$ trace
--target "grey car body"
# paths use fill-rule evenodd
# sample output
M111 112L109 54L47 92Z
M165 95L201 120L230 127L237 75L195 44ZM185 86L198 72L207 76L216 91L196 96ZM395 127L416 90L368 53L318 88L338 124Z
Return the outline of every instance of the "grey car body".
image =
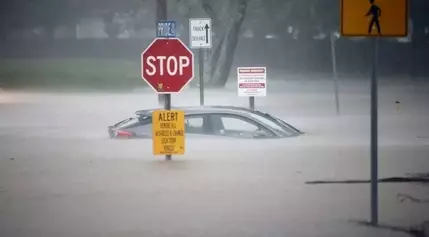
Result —
M173 107L172 109L184 110L185 114L185 135L193 137L222 137L239 138L268 139L295 137L304 134L304 133L282 120L269 114L240 107L230 106L196 106L194 107ZM107 127L111 138L152 138L152 112L158 109L149 109L147 110L140 110L135 112L136 116L121 121L112 126Z

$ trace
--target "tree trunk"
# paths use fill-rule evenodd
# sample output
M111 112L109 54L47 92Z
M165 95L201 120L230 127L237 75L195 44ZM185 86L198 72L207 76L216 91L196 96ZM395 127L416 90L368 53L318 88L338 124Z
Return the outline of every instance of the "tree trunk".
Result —
M228 17L223 18L214 19L213 24L213 31L215 35L213 41L213 45L208 64L206 68L209 79L206 87L217 88L224 87L228 80L234 57L234 53L237 46L241 26L245 16L248 0L236 0L232 1L224 1L230 4L226 8L228 12Z
M108 38L116 38L118 35L120 30L119 25L115 24L114 19L114 12L110 12L106 14L103 19L104 23L104 31L108 36Z

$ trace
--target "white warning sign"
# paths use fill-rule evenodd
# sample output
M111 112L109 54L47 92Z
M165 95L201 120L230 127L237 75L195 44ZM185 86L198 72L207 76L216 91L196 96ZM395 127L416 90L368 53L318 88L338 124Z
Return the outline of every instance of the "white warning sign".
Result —
M243 97L248 97L252 96L257 97L262 97L266 96L267 86L266 67L238 67L237 70L237 80L238 96Z

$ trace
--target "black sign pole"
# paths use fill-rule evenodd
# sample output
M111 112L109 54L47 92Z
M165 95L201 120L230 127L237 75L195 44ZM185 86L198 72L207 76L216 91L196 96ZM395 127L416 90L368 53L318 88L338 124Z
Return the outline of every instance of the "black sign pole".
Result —
M198 50L199 64L199 82L200 100L200 106L203 106L204 104L204 60L203 49L199 48Z
M167 20L167 0L158 0L156 1L157 17L157 21L163 20ZM161 107L162 102L164 102L164 109L167 110L171 110L171 94L158 94L158 102ZM172 160L172 155L170 154L168 154L165 156L166 160Z
M340 111L339 92L338 77L336 59L336 37L334 33L335 32L331 32L330 38L331 52L332 66L334 81L334 91L335 99L336 111L337 115L340 115Z
M200 106L203 106L204 104L204 64L205 62L204 57L204 53L203 48L199 48L198 50L199 64L199 82L200 100ZM207 24L203 27L205 31L205 43L208 44L209 42L209 32L210 28L208 24Z
M156 15L157 21L167 20L167 0L156 0ZM158 100L159 106L162 106L163 102L165 105L166 101L166 96L161 94L158 94ZM156 30L158 30L157 28Z
M255 110L255 97L254 96L250 96L249 99L249 107L251 110Z
M378 50L378 37L374 37L372 40L372 51L373 57L372 61L371 86L371 143L370 154L371 152L371 224L375 226L378 224L378 93L377 72Z
M164 105L165 110L171 110L171 94L164 94L165 98ZM167 154L165 157L167 161L172 160L172 155L170 154Z

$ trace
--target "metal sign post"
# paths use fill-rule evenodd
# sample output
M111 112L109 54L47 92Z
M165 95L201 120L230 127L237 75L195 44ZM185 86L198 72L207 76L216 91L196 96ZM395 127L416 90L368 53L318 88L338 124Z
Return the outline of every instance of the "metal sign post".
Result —
M156 38L141 55L142 77L158 95L158 101L160 105L164 102L164 109L171 112L171 93L179 93L193 78L193 68L194 58L193 54L180 40L176 38L176 22L167 20L167 0L157 0L157 9ZM178 149L175 145L177 142L176 138L172 139L164 138L160 144L164 144L162 153L159 150L159 146L155 146L160 137L165 137L163 133L159 133L153 132L154 154L165 154L166 161L172 159L172 153L177 154L181 154L184 147L183 143ZM170 130L170 135L173 128L165 126ZM173 67L171 62L173 62Z
M379 37L404 37L408 36L408 15L409 5L408 0L391 0L387 1L375 0L362 1L352 0L341 0L341 35L345 37L372 37L372 55L371 88L370 123L371 127L370 138L371 190L371 216L370 224L375 226L378 225L378 88L377 75L378 45Z
M185 152L185 114L183 110L155 110L152 114L152 128L153 150L153 155L165 155L171 158L172 155L183 155Z
M338 81L338 77L336 61L336 37L334 33L335 32L331 32L330 39L331 51L332 65L334 81L334 89L335 99L336 111L337 115L340 115L340 107L339 96Z
M180 93L193 78L194 76L194 56L191 50L178 38L156 38L143 52L141 56L141 61L142 79L158 94L166 96L165 97L164 107L166 111L171 111L171 94ZM179 151L185 149L173 145L177 143L177 140L173 139L168 142L164 139L162 151L153 153L156 155L166 155L166 160L171 160L171 154L181 154ZM169 125L165 125L162 129L166 129L166 133L154 133L153 142L155 143L159 137L166 137L169 129L172 135L174 133Z
M194 18L189 20L189 24L190 48L194 49L198 49L199 75L199 82L200 102L200 106L204 105L204 53L203 49L207 48L211 48L212 44L212 33L211 18Z
M255 97L254 96L250 96L249 99L249 107L251 110L255 110Z
M162 37L163 33L167 31L165 31L159 29L163 29L163 27L159 27L167 20L167 0L156 0L156 37ZM165 104L165 95L159 94L158 95L158 102L159 106L163 106L161 105ZM168 38L168 35L164 35L167 36Z
M243 97L249 97L249 107L251 110L255 110L255 97L265 97L267 92L267 72L266 67L237 67L237 82L238 96Z
M378 38L376 37L372 39L372 48L373 58L372 62L371 85L371 147L371 208L371 223L376 226L378 222L378 92L377 71L378 49Z
M165 94L164 109L167 110L171 110L171 94ZM172 160L172 155L170 154L166 154L165 157L167 161Z
M200 105L203 106L204 104L204 58L203 51L202 49L198 49L199 65L199 82L200 100Z
M157 23L157 38L172 38L176 37L176 23L175 21L163 20L158 20ZM167 110L171 110L171 94L164 94L164 109ZM169 154L166 155L166 160L171 160L172 156ZM159 102L163 102L160 99Z

